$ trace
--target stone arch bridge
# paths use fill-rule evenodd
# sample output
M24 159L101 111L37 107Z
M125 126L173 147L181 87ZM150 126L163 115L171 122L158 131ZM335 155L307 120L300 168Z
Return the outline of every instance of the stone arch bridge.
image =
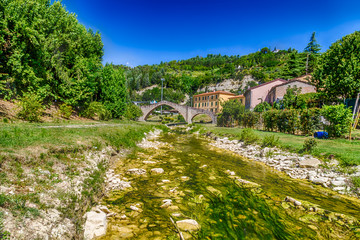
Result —
M184 118L187 123L192 123L193 118L198 115L201 114L205 114L209 116L214 124L218 123L217 122L217 118L216 114L210 111L191 107L177 104L172 102L166 101L162 101L155 104L143 106L140 106L141 109L143 114L139 119L139 121L145 121L152 111L158 107L163 106L161 105L166 105L171 107L178 111Z

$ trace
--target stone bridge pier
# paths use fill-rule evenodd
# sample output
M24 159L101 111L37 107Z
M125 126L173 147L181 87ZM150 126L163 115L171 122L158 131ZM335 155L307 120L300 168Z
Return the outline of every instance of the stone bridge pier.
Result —
M157 108L163 105L166 105L171 107L179 112L184 118L187 123L191 124L193 119L196 115L203 114L204 114L208 115L211 119L213 124L217 124L217 118L216 114L210 111L191 107L177 104L172 102L166 101L162 101L155 104L143 106L140 107L142 111L143 115L139 119L139 121L145 121L152 111Z

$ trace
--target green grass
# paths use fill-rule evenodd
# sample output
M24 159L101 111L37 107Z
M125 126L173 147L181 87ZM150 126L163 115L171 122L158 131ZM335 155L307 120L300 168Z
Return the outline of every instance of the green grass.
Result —
M123 147L131 147L135 146L135 142L139 141L144 135L143 133L148 131L153 128L154 124L123 121L117 121L113 122L103 122L106 124L112 124L109 126L84 127L68 128L64 127L56 128L42 128L48 126L58 126L69 125L67 124L32 124L28 123L8 124L0 124L0 151L5 152L12 152L17 150L34 146L43 146L47 147L51 146L62 147L78 145L94 145L98 146L102 144L102 142L110 145L116 149ZM88 122L71 122L72 125L88 125Z
M317 143L317 148L311 153L316 156L326 157L330 155L334 155L336 159L340 161L344 166L355 165L360 165L360 140L354 140L350 141L345 139L329 139L325 140L321 139L316 139ZM261 131L259 130L253 130L261 139L272 135L279 138L278 146L282 148L287 149L291 151L299 152L302 150L305 140L311 138L309 137L301 136L282 133ZM204 131L210 131L217 135L222 136L228 136L231 138L241 139L241 133L243 130L239 128L234 128L216 127L212 125L203 125ZM354 135L359 135L360 131L355 129Z

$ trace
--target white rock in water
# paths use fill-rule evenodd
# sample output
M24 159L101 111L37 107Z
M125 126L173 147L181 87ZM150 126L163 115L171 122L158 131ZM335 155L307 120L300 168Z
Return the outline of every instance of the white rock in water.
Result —
M130 209L134 211L139 211L140 209L138 207L134 206L130 206Z
M151 169L151 172L155 173L160 174L164 173L164 170L161 168L155 168Z
M106 234L107 225L106 214L103 212L96 212L92 211L86 213L86 220L84 228L85 229L84 234L84 239L86 240L90 240L96 237L98 237L102 236Z
M127 173L135 175L141 175L146 173L146 170L144 169L139 169L135 168L133 169L129 169L128 168Z
M302 160L299 162L299 166L303 168L315 168L319 166L319 165L323 163L320 160L314 158Z
M228 175L235 176L236 175L234 171L226 170L226 172Z
M169 180L165 179L161 181L164 183L169 183L171 181Z
M345 189L345 187L334 187L333 190L336 191L344 191Z
M185 181L189 180L189 177L187 176L183 176L182 175L181 180Z
M144 164L156 164L158 162L152 161L143 161Z
M176 223L179 229L183 230L184 231L191 231L198 230L200 229L200 225L195 220L191 219L187 219L185 220L177 221Z

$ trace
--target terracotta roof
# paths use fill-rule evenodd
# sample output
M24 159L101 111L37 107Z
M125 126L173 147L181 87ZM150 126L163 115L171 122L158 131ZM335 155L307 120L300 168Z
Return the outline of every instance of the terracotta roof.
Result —
M209 92L196 95L192 96L194 97L203 96L216 94L231 95L235 96L235 94L229 92L223 91L217 91L213 92Z
M230 99L235 99L240 98L244 98L244 95L238 95L236 96L227 98Z
M246 92L252 90L266 85L272 83L276 81L280 81L284 83L288 82L287 80L281 79L274 79L274 80L258 85L250 88L246 90Z

